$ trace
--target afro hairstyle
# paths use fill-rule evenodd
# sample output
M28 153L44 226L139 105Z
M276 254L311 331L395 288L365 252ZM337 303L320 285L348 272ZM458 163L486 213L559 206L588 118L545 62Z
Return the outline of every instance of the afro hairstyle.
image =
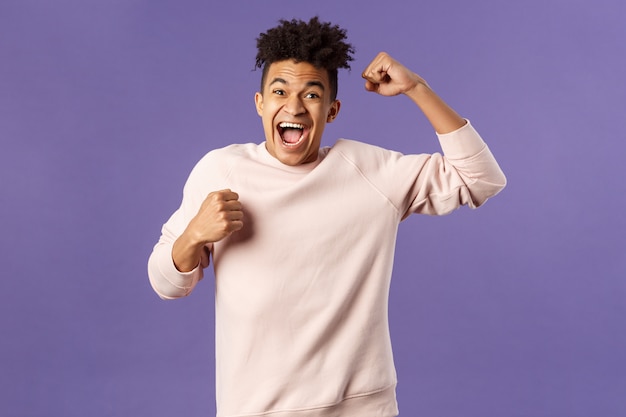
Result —
M353 60L354 47L346 41L346 30L327 22L320 22L317 16L307 22L296 19L289 21L284 19L279 21L279 25L260 34L257 40L256 68L262 68L261 88L262 92L269 67L272 63L291 59L297 62L306 62L320 69L324 69L328 72L331 91L331 99L336 100L338 87L337 74L339 68L350 69L349 62Z

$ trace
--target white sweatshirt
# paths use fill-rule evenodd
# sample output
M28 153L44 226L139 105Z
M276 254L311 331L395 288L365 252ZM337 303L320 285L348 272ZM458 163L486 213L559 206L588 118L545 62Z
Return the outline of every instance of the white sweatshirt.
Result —
M398 414L395 392L396 379L387 316L389 291L398 223L410 213L447 214L461 205L479 206L505 186L505 178L487 146L468 122L462 129L438 137L445 155L405 155L355 141L339 140L332 148L321 148L317 162L293 167L284 165L269 154L263 144L233 145L208 153L193 170L185 186L182 204L162 228L162 235L149 260L149 276L154 290L164 299L187 296L204 274L200 267L188 273L177 272L171 257L172 245L196 213L205 197L212 191L229 188L238 193L244 209L244 228L211 247L216 279L216 400L218 417L251 416L308 417L352 416L387 417Z

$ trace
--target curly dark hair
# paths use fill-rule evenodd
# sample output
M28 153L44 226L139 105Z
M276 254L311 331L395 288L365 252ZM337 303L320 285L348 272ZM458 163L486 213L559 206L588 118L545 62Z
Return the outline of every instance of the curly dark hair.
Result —
M261 92L263 91L266 75L271 64L275 62L292 59L298 62L307 62L318 68L327 70L331 89L331 99L335 101L338 89L337 74L339 68L350 69L349 62L353 60L354 47L346 41L346 30L327 22L320 22L316 15L307 22L296 19L289 21L284 19L279 21L279 25L258 36L257 44L256 68L264 68L261 80Z

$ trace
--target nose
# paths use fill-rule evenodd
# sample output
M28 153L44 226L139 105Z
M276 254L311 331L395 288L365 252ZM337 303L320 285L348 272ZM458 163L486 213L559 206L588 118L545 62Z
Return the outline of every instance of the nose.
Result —
M299 115L305 113L306 110L301 99L298 95L295 94L288 97L286 104L285 102L284 110L289 114L293 116Z

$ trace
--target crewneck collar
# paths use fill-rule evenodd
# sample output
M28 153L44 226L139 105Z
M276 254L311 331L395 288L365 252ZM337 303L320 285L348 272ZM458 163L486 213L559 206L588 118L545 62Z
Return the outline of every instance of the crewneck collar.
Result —
M296 173L306 173L310 172L319 165L322 160L321 153L318 149L317 159L314 161L309 163L293 166L284 164L277 159L268 152L266 147L266 143L263 142L258 145L258 152L262 160L269 165L273 166L280 169L284 171Z

